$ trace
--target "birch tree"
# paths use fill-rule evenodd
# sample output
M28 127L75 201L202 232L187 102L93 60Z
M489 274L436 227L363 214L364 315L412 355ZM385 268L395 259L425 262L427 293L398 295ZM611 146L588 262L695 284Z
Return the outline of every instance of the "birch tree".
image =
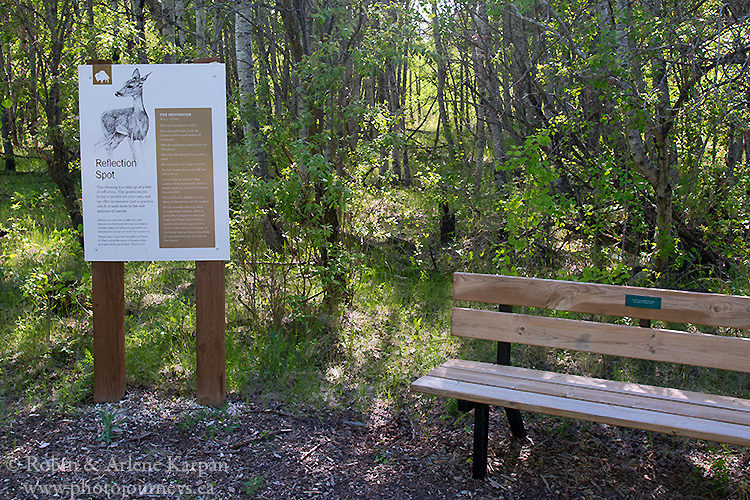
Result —
M267 157L260 132L260 128L258 120L258 113L256 89L256 71L253 50L253 23L255 7L252 0L240 0L235 19L235 36L237 68L239 84L239 94L244 120L243 132L251 153L256 157L258 168L258 175L263 178L269 178Z

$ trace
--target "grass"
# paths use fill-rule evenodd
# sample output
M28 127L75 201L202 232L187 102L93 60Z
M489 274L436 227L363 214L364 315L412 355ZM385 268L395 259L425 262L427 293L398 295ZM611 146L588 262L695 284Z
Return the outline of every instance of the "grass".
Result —
M265 486L265 479L263 475L259 474L251 477L243 483L244 489L244 493L250 497L255 497Z
M228 417L226 411L226 406L212 409L202 408L196 411L189 411L179 417L175 424L178 429L185 433L194 432L200 428L204 429L202 434L205 439L212 439L221 435L228 435L233 433L238 429L238 424Z
M105 445L109 445L113 439L113 435L117 430L119 423L117 412L110 408L100 408L99 413L101 424L100 434L98 440L103 441Z
M438 212L427 188L429 176L422 180L422 189L360 187L361 191L352 199L345 229L357 250L351 293L338 321L323 320L314 309L288 300L279 310L283 316L272 321L250 315L240 300L242 278L234 261L228 265L226 365L228 390L239 394L260 393L274 398L356 408L364 413L376 400L388 400L399 405L409 401L408 383L452 355L487 361L494 360L494 343L456 339L449 336L450 276L452 269L483 271L497 269L485 241L494 228L484 220L476 219L470 224L471 234L463 234L447 248L440 249L436 242ZM90 398L92 371L90 268L83 260L55 189L45 175L32 173L1 174L4 202L0 202L1 225L8 234L0 240L0 369L0 398L67 409ZM195 382L195 345L194 264L190 262L131 262L126 264L126 367L129 384L146 384L164 392L193 393ZM740 397L750 397L747 374L519 346L512 351L514 364L650 383L665 383L694 390L723 391ZM736 283L712 284L735 293L746 291L747 276L739 272ZM562 270L539 270L538 275L575 274L573 264ZM621 266L603 274L603 279L620 279Z
M349 310L341 334L340 345L343 355L339 364L329 368L328 380L345 385L355 383L366 389L358 389L365 397L374 395L379 398L392 400L401 398L405 386L419 374L441 362L456 349L456 344L448 334L448 305L450 294L450 281L440 273L422 273L414 267L401 275L395 274L388 260L376 258L364 275L354 300L354 306ZM362 397L358 397L360 403L364 403Z

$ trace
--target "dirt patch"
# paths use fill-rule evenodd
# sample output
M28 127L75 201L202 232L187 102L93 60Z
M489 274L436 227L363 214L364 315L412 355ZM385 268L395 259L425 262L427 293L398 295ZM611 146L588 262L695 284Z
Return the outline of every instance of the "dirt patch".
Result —
M0 498L50 498L55 496L81 498L573 498L746 498L750 492L750 450L544 416L528 415L529 442L508 439L500 410L491 414L489 476L484 482L470 479L471 415L445 417L441 403L424 404L421 399L407 412L379 402L368 415L309 407L231 398L221 411L202 407L191 401L133 389L120 404L87 405L74 415L54 416L38 413L8 415L0 426ZM112 426L102 423L111 416Z

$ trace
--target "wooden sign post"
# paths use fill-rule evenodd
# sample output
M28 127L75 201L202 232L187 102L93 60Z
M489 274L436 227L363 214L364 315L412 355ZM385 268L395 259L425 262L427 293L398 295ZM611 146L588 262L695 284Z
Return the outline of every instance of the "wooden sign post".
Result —
M226 396L225 355L225 261L196 261L196 361L197 399L200 404L219 406L224 404ZM195 59L194 63L215 63L220 61L216 58Z
M93 325L94 335L94 385L93 394L95 402L117 402L124 396L126 387L124 326L124 262L92 262Z
M224 404L226 394L225 359L225 265L224 261L197 261L196 266L196 358L197 399L200 404L219 406Z

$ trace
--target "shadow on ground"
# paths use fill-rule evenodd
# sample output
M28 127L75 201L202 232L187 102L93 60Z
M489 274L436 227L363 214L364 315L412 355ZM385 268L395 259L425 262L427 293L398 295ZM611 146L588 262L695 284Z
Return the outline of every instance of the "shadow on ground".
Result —
M9 413L0 426L0 498L47 498L56 494L70 498L140 497L157 498L565 498L712 498L747 497L750 450L575 421L528 415L529 442L507 439L500 411L491 414L489 476L484 482L470 479L471 418L444 417L441 404L415 397L412 408L397 410L381 402L367 415L302 406L293 407L232 398L223 409L202 408L194 402L132 388L122 403L87 405L71 416L53 416L39 412ZM112 426L104 425L106 415L114 416Z

